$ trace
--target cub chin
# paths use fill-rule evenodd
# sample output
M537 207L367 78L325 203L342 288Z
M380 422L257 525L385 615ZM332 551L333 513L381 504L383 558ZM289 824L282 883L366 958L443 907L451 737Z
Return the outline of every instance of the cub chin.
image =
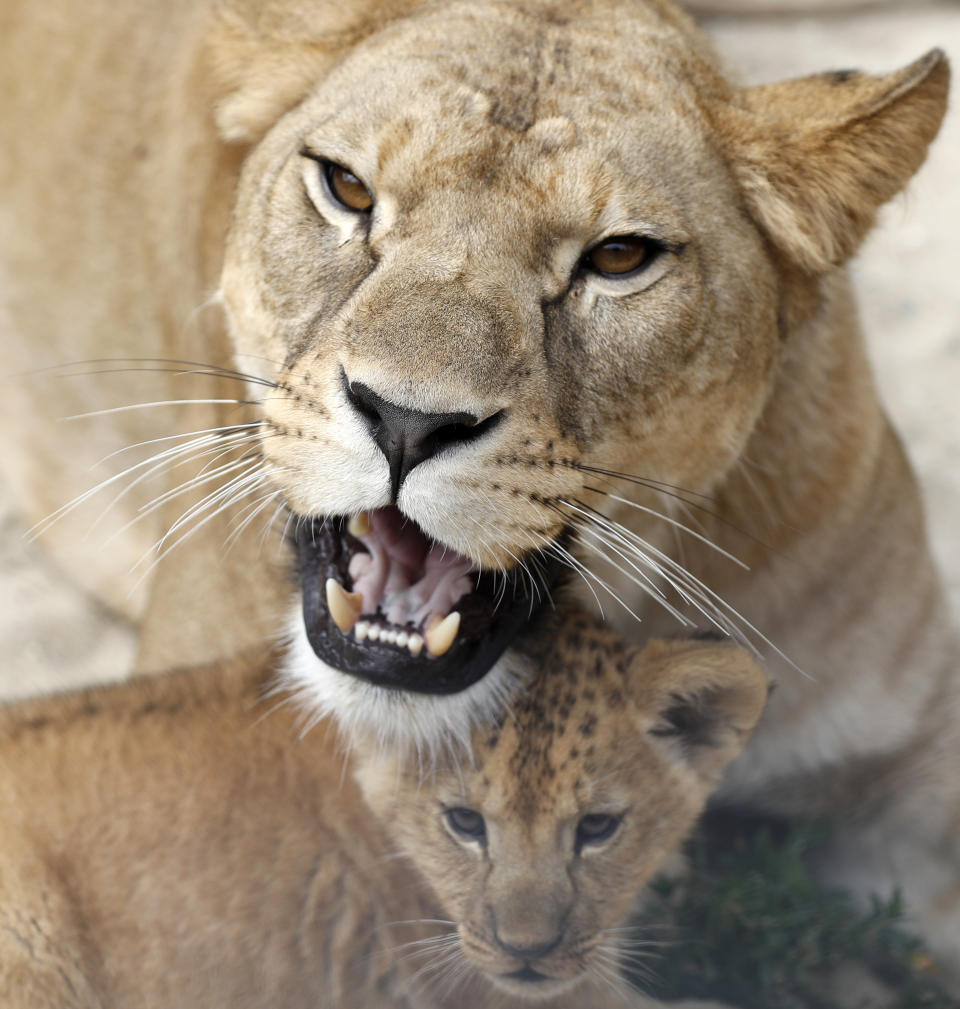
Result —
M643 649L625 647L608 631L578 615L527 646L535 678L501 722L474 732L470 757L421 765L361 736L346 756L330 724L299 735L295 706L264 695L273 678L273 656L258 654L239 662L9 707L0 715L0 1002L7 1009L66 1009L168 1005L183 1009L420 1007L510 1005L534 998L551 1007L650 1005L619 978L641 938L622 926L638 892L688 832L725 765L741 750L764 706L768 681L757 663L736 646L712 641L652 641Z

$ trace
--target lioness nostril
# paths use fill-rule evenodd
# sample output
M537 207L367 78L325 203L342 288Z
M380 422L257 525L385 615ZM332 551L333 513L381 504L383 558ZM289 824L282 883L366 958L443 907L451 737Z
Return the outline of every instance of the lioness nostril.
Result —
M350 381L341 368L341 381L347 399L367 424L372 437L387 459L390 468L391 500L395 503L403 480L413 468L434 455L444 447L455 444L476 441L494 427L506 414L502 409L482 419L468 412L429 413L402 406L385 399L361 381Z

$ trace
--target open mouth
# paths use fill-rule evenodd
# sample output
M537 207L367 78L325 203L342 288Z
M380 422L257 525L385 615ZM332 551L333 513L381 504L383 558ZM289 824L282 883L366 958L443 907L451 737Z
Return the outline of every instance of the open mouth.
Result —
M429 694L456 694L482 678L549 595L564 568L558 557L541 551L526 558L525 568L502 572L480 571L469 559L432 540L394 505L347 518L303 519L297 525L296 538L307 639L317 656L328 665L381 686Z

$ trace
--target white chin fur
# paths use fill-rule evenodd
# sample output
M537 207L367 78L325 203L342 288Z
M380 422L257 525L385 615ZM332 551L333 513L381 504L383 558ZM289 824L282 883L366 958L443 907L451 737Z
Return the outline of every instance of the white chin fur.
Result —
M528 677L529 669L524 660L507 651L484 677L459 693L446 695L431 695L385 688L343 673L319 660L309 642L299 606L290 624L291 635L282 678L310 711L312 721L329 715L335 719L349 741L374 740L380 747L412 752L428 758L463 749L469 752L471 734L477 726L488 725L502 714Z

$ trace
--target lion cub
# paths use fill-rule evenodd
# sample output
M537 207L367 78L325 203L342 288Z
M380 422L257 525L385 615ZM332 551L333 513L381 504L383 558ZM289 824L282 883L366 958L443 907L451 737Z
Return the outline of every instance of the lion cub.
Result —
M259 654L232 664L11 706L0 712L0 1004L6 1009L153 1007L203 1009L508 1005L535 998L548 1007L649 1005L619 981L618 970L636 949L622 924L638 892L691 827L725 765L741 750L764 705L768 681L757 664L734 645L712 641L653 641L643 649L626 647L609 631L578 615L541 633L515 661L533 670L533 680L501 723L474 734L471 758L419 767L362 740L346 757L331 725L302 734L293 705L264 699L273 674L271 656Z

